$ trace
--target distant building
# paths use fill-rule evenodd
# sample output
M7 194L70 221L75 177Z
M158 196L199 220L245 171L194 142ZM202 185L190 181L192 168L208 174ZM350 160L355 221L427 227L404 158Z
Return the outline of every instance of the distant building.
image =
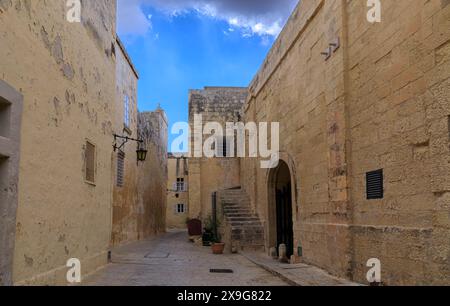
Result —
M147 161L144 163L139 163L138 172L138 189L137 187L138 200L133 219L137 219L137 225L138 239L145 239L156 234L164 233L166 229L166 214L167 198L166 194L167 176L167 163L168 123L168 119L164 110L159 107L154 111L138 113L138 131L139 139L144 140L144 147L148 150Z
M186 223L189 218L189 172L188 159L184 154L169 153L168 158L168 172L167 195L166 227L170 229L181 229L186 228Z
M217 151L216 158L209 158L205 157L197 158L193 156L199 156L198 153L203 154L203 147L196 148L194 143L191 144L191 157L189 160L189 184L190 188L189 197L190 208L189 215L192 218L198 218L204 221L210 217L212 212L211 201L212 194L218 190L236 187L241 185L240 180L240 160L237 158L231 158L227 152L226 137L217 141ZM189 124L193 133L192 139L193 143L196 139L201 139L203 143L210 135L196 134L194 124L194 115L202 115L203 127L209 122L217 122L224 126L228 122L239 122L242 117L242 110L248 95L248 89L240 87L206 87L201 90L191 90L189 93ZM196 150L201 150L201 152L196 152Z
M164 216L166 199L165 194L165 188L167 161L166 155L167 147L167 131L168 125L166 115L163 110L159 108L153 112L139 113L137 107L137 91L138 73L119 38L117 38L116 63L116 87L117 93L114 132L121 136L142 140L145 142L140 144L133 141L126 143L124 147L116 150L113 155L113 182L114 186L113 193L112 245L117 245L149 237L150 236L165 231ZM146 163L136 162L136 151L140 146L148 150ZM124 139L118 139L119 145Z

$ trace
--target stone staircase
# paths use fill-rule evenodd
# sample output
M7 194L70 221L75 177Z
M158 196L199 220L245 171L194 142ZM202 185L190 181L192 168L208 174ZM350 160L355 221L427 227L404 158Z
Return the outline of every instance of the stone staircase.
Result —
M244 191L240 189L230 189L219 192L219 201L223 212L223 216L225 223L225 230L228 231L228 237L231 248L236 251L247 250L264 250L264 228L258 216L252 210L250 203L250 199Z

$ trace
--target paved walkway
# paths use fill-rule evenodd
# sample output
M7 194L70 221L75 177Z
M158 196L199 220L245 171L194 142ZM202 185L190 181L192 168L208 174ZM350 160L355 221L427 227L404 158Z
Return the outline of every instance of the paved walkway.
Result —
M285 286L289 284L241 255L235 254L213 255L210 248L197 246L188 242L187 232L171 232L147 241L138 242L113 250L112 261L114 262L84 281L83 285L103 286L107 285L116 286L228 286ZM231 274L218 274L210 273L210 269L230 269L235 272Z
M249 252L244 252L242 255L254 263L289 283L294 286L358 286L360 285L346 280L335 277L327 273L327 272L316 267L304 264L286 264L278 262L261 253Z

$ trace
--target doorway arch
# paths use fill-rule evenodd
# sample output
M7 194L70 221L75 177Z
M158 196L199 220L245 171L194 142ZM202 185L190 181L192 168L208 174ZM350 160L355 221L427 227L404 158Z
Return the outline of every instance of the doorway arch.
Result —
M278 166L275 168L270 170L268 180L269 210L269 223L268 236L269 247L274 247L278 248L280 244L285 244L287 248L287 253L288 257L294 254L294 205L296 208L294 193L295 195L295 183L291 169L286 161L280 160Z

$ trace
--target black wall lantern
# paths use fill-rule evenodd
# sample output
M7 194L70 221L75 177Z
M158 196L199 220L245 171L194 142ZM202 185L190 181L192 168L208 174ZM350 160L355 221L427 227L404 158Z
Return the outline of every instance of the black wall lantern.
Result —
M143 162L146 160L147 155L148 151L142 148L138 148L137 153L137 160Z
M144 142L143 140L131 138L127 136L122 136L115 134L114 135L114 143L113 147L115 153L117 150L121 150L124 147L127 142L132 141L137 142L138 144L138 148L136 152L137 154L137 161L140 162L138 161L144 162L146 159L148 151L143 148L142 145ZM118 146L118 139L122 139L122 143Z

